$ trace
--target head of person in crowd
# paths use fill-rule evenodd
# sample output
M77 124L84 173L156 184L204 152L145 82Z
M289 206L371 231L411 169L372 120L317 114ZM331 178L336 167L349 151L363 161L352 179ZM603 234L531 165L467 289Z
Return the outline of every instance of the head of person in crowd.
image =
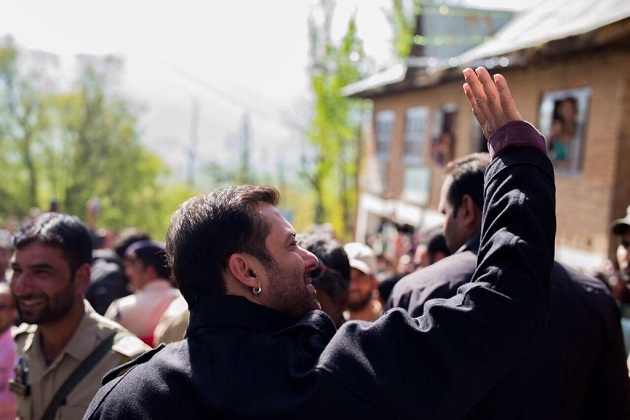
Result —
M611 226L611 232L617 241L616 257L620 273L624 281L630 280L630 206L628 206L625 217L615 220Z
M395 274L401 275L405 275L413 272L415 268L413 260L413 256L409 253L405 253L399 257L395 270Z
M440 212L444 215L443 232L449 252L454 253L472 237L479 234L481 230L481 225L483 202L484 173L490 162L490 157L488 153L474 153L449 162L445 170L446 177L443 183L440 196L439 207Z
M85 224L75 216L63 213L47 212L28 222L14 233L14 243L15 251L11 261L12 270L11 289L16 298L18 311L23 322L39 325L42 331L49 327L54 328L56 332L70 336L79 323L85 311L83 297L90 280L90 265L92 258L92 246L91 237Z
M97 248L93 249L93 260L91 266L91 280L85 295L86 298L92 306L99 314L103 315L114 300L128 295L133 292L125 271L125 266L127 262L125 258L125 253L128 247L135 242L150 239L149 234L136 228L127 228L118 234L114 244L110 244L111 238L107 236L107 240L103 244L104 248Z
M344 249L348 257L351 269L351 278L349 292L348 305L349 319L362 319L373 320L377 317L374 313L374 307L375 301L378 302L378 281L376 277L377 269L377 260L376 253L368 245L358 242L352 242L344 244Z
M130 227L121 231L117 236L113 249L122 262L124 260L126 251L129 246L135 242L151 239L151 235L147 232L137 228Z
M168 280L170 277L170 270L167 264L165 250L162 244L150 240L136 241L128 247L125 253L125 258L127 262L125 269L126 274L134 291L142 290L146 284L156 279L164 279Z
M416 268L417 269L426 267L452 254L446 244L446 240L441 227L427 231L424 235L415 250L413 262Z
M173 215L167 233L166 248L168 263L183 295L192 311L201 296L216 294L225 294L243 297L254 303L268 307L297 318L315 309L320 309L310 274L318 265L317 257L298 245L295 230L277 208L280 197L278 190L270 186L241 185L216 190L204 195L194 197L185 202Z
M10 264L10 260L13 252L13 245L11 235L7 230L0 230L0 281L5 281L8 269Z
M312 235L300 236L300 245L314 254L319 260L319 267L311 273L312 281L317 293L317 298L323 311L329 315L337 328L345 321L343 314L347 307L350 278L350 265L345 251L341 242L331 237L310 234Z
M11 292L10 287L8 282L0 282L0 336L16 323L18 316L17 310L14 298Z

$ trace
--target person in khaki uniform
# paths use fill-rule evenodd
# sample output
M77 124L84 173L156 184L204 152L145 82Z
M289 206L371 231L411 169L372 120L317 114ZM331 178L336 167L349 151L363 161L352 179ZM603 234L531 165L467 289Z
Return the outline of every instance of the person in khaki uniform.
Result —
M134 291L131 295L123 297L112 302L104 315L107 318L115 321L143 340L146 344L153 346L155 329L167 308L173 300L180 296L180 292L174 287L169 279L170 275L170 269L167 264L164 247L162 244L149 240L134 243L125 251L125 272Z
M167 308L155 329L154 334L154 341L153 346L156 347L162 343L168 343L178 341L184 338L189 322L190 310L189 312L188 304L184 297L180 293L179 296L172 301Z
M89 283L92 248L90 235L85 225L77 217L60 213L44 213L18 230L14 236L15 251L11 263L12 271L11 290L16 299L22 323L15 336L18 348L18 359L15 366L15 378L10 387L18 396L18 416L22 419L81 419L91 400L101 385L101 379L110 370L151 349L120 325L97 314L84 298L84 293ZM71 380L72 386L68 386L67 378L76 377L77 372L83 372L77 379ZM50 405L55 399L59 404Z

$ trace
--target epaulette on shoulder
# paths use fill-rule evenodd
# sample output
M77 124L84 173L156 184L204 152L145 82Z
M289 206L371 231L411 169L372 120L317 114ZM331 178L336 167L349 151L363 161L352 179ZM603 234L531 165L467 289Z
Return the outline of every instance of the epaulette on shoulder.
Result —
M112 347L112 350L130 359L132 359L151 349L150 347L137 337L131 333L125 332L119 332Z
M28 333L32 333L36 331L37 329L37 325L35 324L22 323L14 330L13 335L13 337L16 338L21 335Z
M104 385L137 365L144 363L148 361L156 354L163 349L166 345L165 343L161 343L160 345L153 349L147 351L134 359L111 370L103 377L102 381L102 385Z

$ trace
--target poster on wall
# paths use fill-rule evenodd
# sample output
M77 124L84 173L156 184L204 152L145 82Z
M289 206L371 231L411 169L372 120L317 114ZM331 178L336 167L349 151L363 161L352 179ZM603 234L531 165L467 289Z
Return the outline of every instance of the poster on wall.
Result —
M585 125L587 121L591 90L586 88L547 92L543 94L540 106L538 127L546 139L548 155L558 173L574 174L581 172L583 153L585 141L584 137L586 132Z

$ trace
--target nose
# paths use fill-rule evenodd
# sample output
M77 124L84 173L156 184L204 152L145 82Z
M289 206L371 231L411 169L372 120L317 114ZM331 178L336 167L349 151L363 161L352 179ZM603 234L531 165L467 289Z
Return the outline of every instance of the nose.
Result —
M299 247L301 251L302 257L304 261L305 267L305 271L307 272L311 272L316 269L318 268L318 259L314 254L307 250L303 248Z

